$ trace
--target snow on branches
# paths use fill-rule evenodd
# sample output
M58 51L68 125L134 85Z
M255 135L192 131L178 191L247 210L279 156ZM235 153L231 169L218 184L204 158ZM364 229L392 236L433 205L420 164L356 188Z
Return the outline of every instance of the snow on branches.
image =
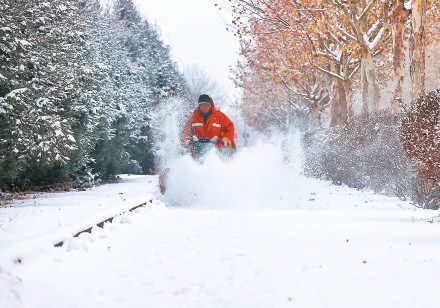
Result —
M140 164L146 169L152 164L149 120L156 105L169 96L182 95L186 90L185 82L170 58L169 51L154 28L140 16L131 0L117 0L113 11L104 12L99 1L89 0L48 0L44 1L30 0L0 1L0 188L8 185L24 187L30 185L68 181L76 175L95 173L105 180L124 170L135 161L140 170Z
M242 67L247 66L236 77L241 78L246 74L257 74L266 79L285 87L286 95L297 96L306 108L309 102L303 99L304 90L312 86L309 81L319 80L320 87L327 92L330 100L331 126L345 124L354 113L352 104L360 104L362 113L366 115L379 110L380 105L384 105L384 89L394 87L394 97L387 102L397 112L404 99L403 82L406 75L411 83L412 99L424 90L425 68L425 45L431 41L425 40L426 32L438 33L437 27L439 19L438 0L318 0L314 1L306 0L265 1L231 0L235 35L240 39L243 58ZM424 31L428 22L430 31ZM405 65L406 56L410 65ZM360 97L359 101L352 99Z

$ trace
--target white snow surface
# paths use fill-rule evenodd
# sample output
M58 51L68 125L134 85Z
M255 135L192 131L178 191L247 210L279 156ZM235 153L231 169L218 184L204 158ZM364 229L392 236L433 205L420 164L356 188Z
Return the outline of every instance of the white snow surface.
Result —
M83 192L76 192L36 194L29 199L15 201L9 208L0 208L0 262L8 263L19 258L25 261L28 254L33 255L36 249L47 247L67 238L79 231L120 212L152 199L153 197L150 192L154 190L156 183L154 178L144 176L128 175L121 175L121 182L117 184L109 184L93 188Z
M202 164L185 157L170 162L169 189L165 197L158 200L157 177L137 177L125 183L113 185L111 191L116 194L102 199L103 205L112 203L122 187L132 192L136 202L156 196L152 205L121 217L104 228L68 241L61 249L38 240L42 234L28 231L32 236L12 235L8 240L3 233L23 233L27 226L13 227L8 223L1 227L0 248L14 245L12 237L22 243L20 249L35 248L20 264L14 264L7 258L0 259L0 307L7 307L231 307L369 307L438 307L436 296L440 271L440 224L427 222L440 213L417 209L410 203L364 191L360 191L303 176L297 138L289 138L280 143L267 141L243 150L231 161L224 161L212 152ZM38 201L48 206L35 206L34 214L41 208L50 208L49 201L57 209L72 209L68 204L75 194L48 195ZM52 223L57 221L52 210L38 215L43 222ZM27 211L14 216L17 221L29 222ZM87 191L92 199L107 187ZM69 214L72 222L81 220L74 209ZM36 230L42 227L38 224L27 227ZM60 228L53 226L47 233Z

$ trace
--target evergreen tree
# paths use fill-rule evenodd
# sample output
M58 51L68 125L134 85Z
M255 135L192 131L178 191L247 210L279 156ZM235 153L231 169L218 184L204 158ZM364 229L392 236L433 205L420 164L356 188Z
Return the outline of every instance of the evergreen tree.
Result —
M154 167L153 142L150 121L161 102L172 96L185 96L187 92L184 80L171 59L168 47L163 44L157 31L141 18L131 0L117 0L112 11L103 12L99 0L49 0L42 2L35 0L0 0L0 106L0 187L50 185L67 181L78 176L89 176L93 173L104 179L111 179L117 174L123 172L142 172Z

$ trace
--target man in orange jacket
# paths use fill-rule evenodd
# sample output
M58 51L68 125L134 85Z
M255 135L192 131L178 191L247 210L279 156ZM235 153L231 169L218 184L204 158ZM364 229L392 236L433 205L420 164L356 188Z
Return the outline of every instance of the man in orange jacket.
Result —
M211 97L205 94L201 94L198 100L199 106L194 111L185 124L182 137L184 145L188 148L190 148L195 139L207 138L214 142L218 148L227 147L235 148L234 138L235 136L235 130L234 125L230 119L215 106Z

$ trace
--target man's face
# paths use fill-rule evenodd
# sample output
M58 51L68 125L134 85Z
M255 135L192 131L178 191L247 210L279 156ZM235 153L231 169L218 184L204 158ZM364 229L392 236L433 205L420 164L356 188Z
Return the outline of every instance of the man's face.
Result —
M211 103L200 103L199 105L199 109L201 112L206 114L207 113L211 110L212 106Z

